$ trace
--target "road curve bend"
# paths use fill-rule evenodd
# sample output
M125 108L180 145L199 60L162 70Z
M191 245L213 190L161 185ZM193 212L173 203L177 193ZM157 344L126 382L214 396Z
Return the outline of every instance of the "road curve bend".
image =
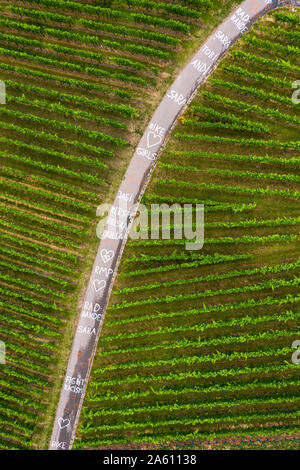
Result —
M129 165L107 220L105 230L106 236L100 242L73 342L66 373L57 408L51 439L49 445L49 450L70 450L72 446L89 377L111 291L134 214L134 206L139 202L162 149L171 130L178 118L192 99L200 85L210 76L228 50L251 26L259 18L271 10L284 6L300 6L300 0L245 0L213 33L201 47L181 72L160 103L138 145Z

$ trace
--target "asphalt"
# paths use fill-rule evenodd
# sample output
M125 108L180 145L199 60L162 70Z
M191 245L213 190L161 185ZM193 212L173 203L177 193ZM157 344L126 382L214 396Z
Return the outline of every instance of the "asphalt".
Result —
M73 342L66 373L57 408L51 439L49 445L49 450L71 450L96 349L111 291L133 217L135 204L139 201L145 189L158 157L172 128L200 86L212 73L229 48L245 33L258 18L277 7L289 5L300 6L300 0L281 1L277 0L245 0L211 35L177 77L157 108L135 151L119 189L105 227L106 238L101 240L92 271Z

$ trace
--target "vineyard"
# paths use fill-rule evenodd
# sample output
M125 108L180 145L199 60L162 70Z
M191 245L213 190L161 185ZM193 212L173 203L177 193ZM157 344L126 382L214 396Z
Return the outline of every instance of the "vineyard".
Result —
M103 201L111 201L142 132L177 69L192 53L203 39L228 12L233 2L202 0L167 2L131 0L122 1L0 0L0 79L6 83L6 105L0 105L0 304L1 308L0 339L6 343L6 364L0 366L0 449L46 448L64 372L67 363L82 293L88 279L98 242L96 235L96 208ZM287 267L289 277L293 271Z
M158 163L142 201L146 204L199 203L205 206L205 244L200 251L185 251L186 240L142 239L129 241L124 252L105 321L89 383L74 448L80 449L207 448L251 448L253 442L259 442L259 448L299 448L299 365L292 362L292 342L299 339L299 305L300 263L299 254L300 142L299 138L300 108L292 102L292 82L299 80L300 20L298 12L285 9L274 11L258 21L228 54L208 81L199 91L175 127Z

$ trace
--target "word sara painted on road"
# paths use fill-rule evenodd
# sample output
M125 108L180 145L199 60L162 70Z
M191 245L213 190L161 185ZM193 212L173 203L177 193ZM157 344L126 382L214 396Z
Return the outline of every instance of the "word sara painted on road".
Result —
M231 41L227 35L220 30L219 30L215 33L214 38L220 41L222 45L224 45L226 49L228 49L231 43Z
M91 327L82 325L79 325L78 328L78 333L81 334L92 335L96 336L96 329L95 327Z
M168 98L173 101L179 106L181 106L185 104L187 100L186 99L183 95L177 92L176 90L172 89L168 92L167 97Z

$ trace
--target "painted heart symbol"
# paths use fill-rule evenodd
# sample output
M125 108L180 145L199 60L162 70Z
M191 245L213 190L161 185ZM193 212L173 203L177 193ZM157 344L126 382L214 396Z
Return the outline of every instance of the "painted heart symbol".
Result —
M114 255L114 251L105 249L102 249L100 253L102 259L104 263L108 263L113 257Z
M153 131L149 131L147 137L147 147L150 148L151 148L161 143L162 139L162 137L154 132Z
M104 280L99 280L95 279L93 283L95 291L97 292L105 288L106 284L106 281Z
M60 429L63 429L70 425L70 420L67 418L65 419L61 417L61 418L58 419L58 422Z

